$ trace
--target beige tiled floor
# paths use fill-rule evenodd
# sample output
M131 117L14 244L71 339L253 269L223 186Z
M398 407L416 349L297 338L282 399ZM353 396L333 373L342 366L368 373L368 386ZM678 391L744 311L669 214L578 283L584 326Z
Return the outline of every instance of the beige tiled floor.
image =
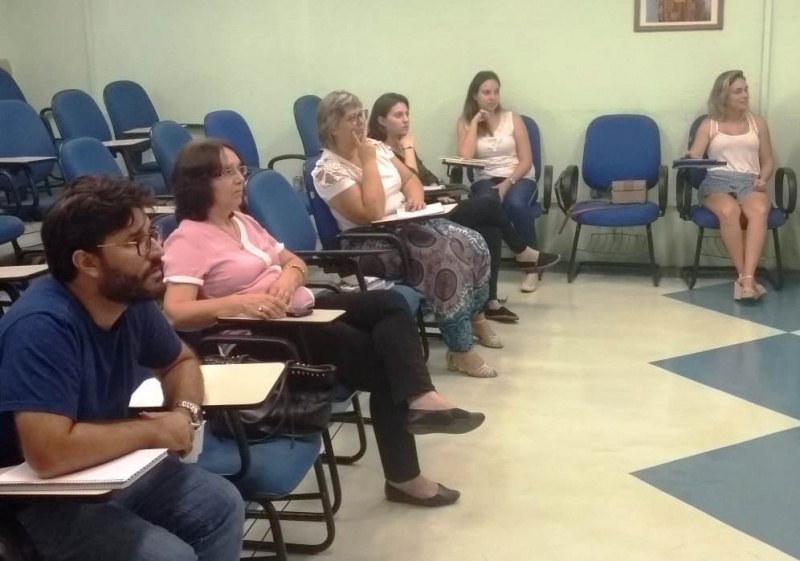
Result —
M662 297L664 293L685 289L682 280L667 278L655 289L647 278L582 274L572 285L560 274L548 274L536 294L519 294L514 273L504 272L501 292L510 295L508 306L523 318L518 325L495 325L507 348L481 351L502 374L496 380L473 379L445 371L442 345L435 342L429 366L437 388L462 406L484 411L488 418L482 429L464 436L432 436L417 438L424 472L464 494L453 507L428 510L387 503L382 494L383 479L371 433L368 455L354 466L341 466L345 502L336 518L337 536L333 546L318 558L356 560L562 561L585 560L775 560L791 558L629 475L633 471L796 426L795 420L649 365L652 361L773 335L775 330ZM312 524L288 523L284 526L290 538L300 539L318 529ZM344 426L335 437L334 446L353 444L353 427Z

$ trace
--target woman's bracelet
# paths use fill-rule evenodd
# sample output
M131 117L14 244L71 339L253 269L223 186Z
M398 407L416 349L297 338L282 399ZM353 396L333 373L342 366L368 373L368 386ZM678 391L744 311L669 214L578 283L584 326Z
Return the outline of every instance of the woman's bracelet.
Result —
M307 271L300 265L295 263L291 263L286 266L287 269L292 268L294 268L298 270L302 277L303 283L304 285L307 279Z
M414 147L412 146L406 146L408 147L403 147L403 150L414 150Z

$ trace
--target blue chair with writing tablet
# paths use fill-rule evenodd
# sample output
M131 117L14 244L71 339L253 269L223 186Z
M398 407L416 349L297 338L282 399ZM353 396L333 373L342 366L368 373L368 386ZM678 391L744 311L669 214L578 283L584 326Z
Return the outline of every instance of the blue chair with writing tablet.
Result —
M56 197L52 195L39 192L39 186L45 184L57 161L55 148L51 137L37 112L28 104L18 100L0 100L0 158L19 157L43 157L49 160L13 168L0 169L0 189L5 195L6 200L0 203L0 208L24 219L39 220L54 202Z
M317 266L328 272L359 277L362 284L360 288L365 290L366 286L356 259L366 252L358 250L316 250L317 235L307 212L286 180L277 172L264 170L250 176L246 185L248 212L274 237L312 266ZM367 444L365 423L357 393L340 386L334 390L334 406L335 420L355 423L357 429L359 446L355 453L347 455L336 455L336 462L342 464L352 464L365 455ZM395 285L392 289L403 295L413 314L420 308L420 294L407 286Z

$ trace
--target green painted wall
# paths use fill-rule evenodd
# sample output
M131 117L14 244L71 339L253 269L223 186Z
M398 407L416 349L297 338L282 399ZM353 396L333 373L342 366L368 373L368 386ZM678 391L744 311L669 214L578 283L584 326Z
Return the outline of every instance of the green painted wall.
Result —
M10 64L10 60L14 58L15 53L13 50L14 44L10 36L11 25L10 16L10 9L8 4L8 0L0 0L0 60Z
M103 85L121 77L137 80L149 91L162 117L196 122L213 109L230 108L242 113L252 127L263 157L301 150L291 113L293 100L304 93L323 94L342 87L359 94L367 107L383 91L398 91L410 96L415 130L423 158L434 165L437 157L454 153L454 127L469 79L479 69L493 68L502 78L504 104L537 120L542 128L545 161L560 171L567 164L580 162L584 129L592 118L602 113L635 112L651 115L661 127L663 161L670 161L683 151L688 124L702 111L714 76L729 68L742 68L750 80L753 110L765 112L772 126L778 163L800 169L800 144L796 133L800 119L800 80L794 67L800 6L796 0L727 0L723 31L633 33L633 1L623 0L557 2L541 0L407 0L402 3L355 0L232 0L225 2L201 0L0 0L10 6L17 60L11 60L18 78L35 105L45 105L54 91L68 87L83 87L101 101ZM664 264L684 263L692 249L695 231L682 223L673 209L655 226L659 259ZM539 224L543 246L567 250L572 230L555 235L562 218L558 210ZM789 265L799 269L796 217L784 237ZM281 170L292 176L298 169L289 163ZM61 35L64 41L41 41Z

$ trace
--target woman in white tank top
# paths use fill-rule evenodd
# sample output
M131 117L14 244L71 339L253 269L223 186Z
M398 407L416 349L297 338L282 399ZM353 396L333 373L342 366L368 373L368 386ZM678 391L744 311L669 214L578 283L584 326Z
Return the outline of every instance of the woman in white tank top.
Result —
M526 128L520 116L510 111L504 111L500 104L500 80L496 73L489 71L481 71L476 74L469 85L462 114L457 123L458 155L463 158L477 158L485 161L485 168L476 173L476 181L471 187L473 198L489 197L499 201L520 236L527 245L532 247L536 245L534 217L530 209L537 196L531 146ZM522 292L531 292L537 289L538 273L529 273L521 285ZM539 265L544 268L558 260L557 254L541 253Z
M732 69L718 76L711 91L708 102L709 116L701 123L688 156L692 158L702 158L706 154L711 158L728 162L725 166L710 168L700 188L700 194L704 205L712 211L719 220L723 243L738 273L738 278L734 286L734 299L757 300L766 293L764 287L755 281L755 273L767 235L767 219L772 205L766 192L768 182L775 168L769 131L766 120L749 113L749 92L747 83L741 71Z

